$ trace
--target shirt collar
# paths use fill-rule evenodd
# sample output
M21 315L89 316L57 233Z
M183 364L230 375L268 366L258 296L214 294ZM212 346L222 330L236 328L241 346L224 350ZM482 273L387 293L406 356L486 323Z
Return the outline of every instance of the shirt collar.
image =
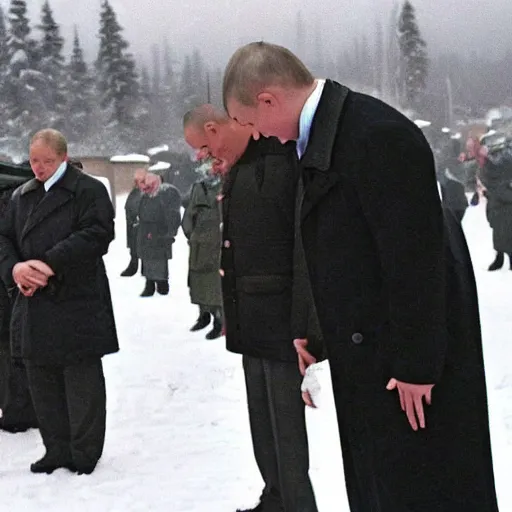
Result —
M67 168L67 161L63 161L57 169L55 173L46 181L44 183L44 187L46 192L56 183L63 175Z
M325 79L318 79L315 88L305 103L301 112L299 123L299 137L297 141L297 152L299 159L302 157L307 147L309 140L312 123L321 98L325 83Z

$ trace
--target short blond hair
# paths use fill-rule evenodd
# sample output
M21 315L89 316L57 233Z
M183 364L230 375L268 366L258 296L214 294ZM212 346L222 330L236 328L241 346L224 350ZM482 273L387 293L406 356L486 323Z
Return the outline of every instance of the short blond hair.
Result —
M262 42L252 42L238 49L230 59L224 73L223 84L223 102L226 109L228 100L233 99L246 106L254 106L256 102L256 95L263 89L270 86L277 86L295 88L308 87L314 83L314 77L302 61L287 48L274 44Z
M65 137L60 131L53 129L48 128L38 131L32 138L30 144L31 145L38 141L42 141L46 145L50 147L60 156L66 155L68 150L67 141Z

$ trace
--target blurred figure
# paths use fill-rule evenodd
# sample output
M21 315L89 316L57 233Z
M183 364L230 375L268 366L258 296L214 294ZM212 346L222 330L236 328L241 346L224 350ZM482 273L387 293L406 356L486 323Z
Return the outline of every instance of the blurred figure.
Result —
M138 169L135 174L135 183L142 194L139 204L135 226L137 233L137 254L142 262L142 274L146 279L146 283L140 297L149 297L154 295L156 290L160 295L167 295L169 291L169 279L168 260L172 259L172 248L176 235L181 223L181 198L177 188L167 183L162 183L160 176L150 173L143 169Z
M461 140L446 135L444 142L436 159L436 172L441 191L442 204L444 209L452 212L458 222L462 222L464 216L468 205L468 200L466 196L464 183L459 180L460 173L459 169L461 165L459 158L461 151Z
M505 262L505 253L509 258L509 267L512 271L512 145L510 144L495 152L490 152L483 146L480 152L484 157L481 161L479 178L485 189L484 193L487 199L487 219L493 231L493 245L496 252L495 260L489 265L488 271L495 271L501 269Z
M204 168L203 175L193 186L188 204L183 217L182 228L190 247L188 283L190 291L191 302L199 306L199 316L191 331L198 331L208 327L213 317L213 329L206 335L206 339L215 339L221 336L223 319L222 308L221 280L219 272L220 266L221 228L221 214L219 201L222 185L220 177L213 172L207 162L199 168Z
M125 205L126 233L126 241L130 254L130 260L128 265L125 270L121 273L121 277L132 277L138 272L139 266L139 258L137 252L137 220L140 203L143 194L135 181L134 186L130 192L126 200Z
M7 286L0 278L0 429L12 433L23 432L31 428L37 428L37 421L33 407L25 368L21 360L12 358L10 343L10 325L13 296L13 290L8 290ZM11 196L17 187L30 180L33 175L29 166L17 166L2 163L0 167L0 217L6 214Z

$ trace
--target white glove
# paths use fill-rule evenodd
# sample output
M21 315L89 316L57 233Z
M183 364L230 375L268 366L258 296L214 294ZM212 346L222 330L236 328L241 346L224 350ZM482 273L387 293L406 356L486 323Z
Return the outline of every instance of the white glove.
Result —
M301 392L305 393L308 392L315 407L318 407L321 388L320 383L318 379L318 372L322 371L322 367L316 364L312 364L306 368L306 372L301 385Z

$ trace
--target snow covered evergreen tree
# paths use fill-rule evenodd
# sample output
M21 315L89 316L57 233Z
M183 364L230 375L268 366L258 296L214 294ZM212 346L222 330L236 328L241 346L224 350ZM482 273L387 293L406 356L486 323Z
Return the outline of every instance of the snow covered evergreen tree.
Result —
M38 54L35 50L37 44L29 36L31 31L27 14L27 6L25 0L11 0L9 11L9 26L7 47L8 61L5 85L6 117L10 136L15 146L11 149L18 154L26 154L30 137L32 133L47 125L47 115L45 100L45 91L47 87L47 80L44 74L36 69Z
M100 97L100 103L106 113L106 136L102 140L108 140L114 146L112 150L117 151L128 147L136 136L139 94L139 87L134 58L128 51L129 44L122 36L122 28L118 22L117 17L108 0L104 0L101 6L99 37L100 43L96 66L98 79L97 86Z
M40 45L40 58L39 69L45 76L47 81L47 85L44 92L48 118L48 125L57 129L64 130L64 124L66 97L66 93L64 80L65 64L65 59L62 53L64 41L60 34L60 28L54 18L53 13L48 0L46 0L42 8L41 23L38 27L42 34L42 39Z
M86 63L84 57L77 28L75 27L72 51L70 60L67 69L67 74L65 82L68 100L66 107L66 133L70 142L82 144L91 132L93 121L93 114L95 110L93 100L93 93L94 81L90 74Z
M402 91L401 100L403 105L410 108L416 107L420 99L426 88L426 83L428 71L428 60L425 41L422 39L416 18L415 10L410 1L406 0L402 8L398 23L398 32L401 63L401 79Z
M6 104L5 99L6 91L5 89L8 62L9 62L7 39L7 30L3 8L0 5L0 137L3 137L7 132Z

